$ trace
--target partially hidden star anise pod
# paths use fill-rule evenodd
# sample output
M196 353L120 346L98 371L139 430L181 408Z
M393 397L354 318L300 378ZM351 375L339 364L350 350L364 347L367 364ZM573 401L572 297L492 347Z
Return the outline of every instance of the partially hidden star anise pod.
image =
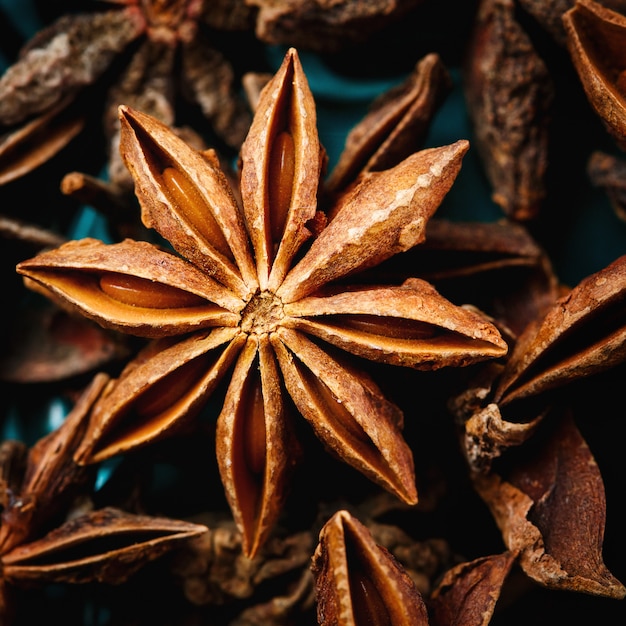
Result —
M532 220L539 214L547 192L545 179L548 162L548 133L554 90L552 79L543 60L536 50L533 42L516 17L516 9L514 0L481 0L463 64L463 86L468 113L475 133L475 143L492 189L492 198L510 218L517 220Z
M422 147L435 112L452 89L452 79L440 56L432 52L419 60L410 74L402 83L386 91L373 101L366 115L347 135L344 148L336 164L325 182L325 190L332 194L347 187L361 173L388 169Z
M359 42L363 43L385 27L398 21L423 0L369 0L363 3L356 3L351 0L288 0L278 3L272 0L247 0L247 4L254 6L257 10L255 28L258 38L270 44L281 44L323 53L336 52Z
M577 0L576 4L563 15L568 50L589 102L609 133L621 149L626 149L626 65L622 51L626 43L626 16L603 6L599 3L592 0Z
M310 565L316 579L318 623L322 626L359 626L369 624L404 626L428 626L428 615L423 598L402 566L388 550L375 542L368 528L346 510L340 510L325 524L320 533L318 545Z
M623 305L626 292L626 256L617 259L601 270L583 279L580 283L556 300L553 305L531 323L518 338L504 365L497 368L472 390L470 385L461 399L451 401L451 405L463 423L466 456L474 469L485 468L508 447L520 445L531 436L555 400L553 393L562 393L578 381L604 372L626 361L626 330L623 317Z
M173 519L131 514L115 508L109 507L92 511L67 521L40 539L16 547L1 557L4 582L14 584L56 582L82 583L92 581L114 584L122 583L148 562L161 556L176 545L198 536L207 530L205 526Z
M573 591L620 599L626 597L626 587L607 569L602 556L606 514L605 490L598 466L589 448L575 424L570 411L556 412L541 424L540 431L517 452L514 463L503 464L488 474L474 473L473 478L476 489L491 510L509 550L519 554L519 563L528 576L548 588Z
M97 581L115 584L125 581L140 568L186 541L207 531L204 525L171 519L132 514L115 508L85 511L85 502L94 476L92 468L78 465L72 457L84 433L90 408L105 388L109 378L106 374L98 374L84 390L72 410L57 429L42 437L29 449L15 442L4 441L0 449L0 494L2 498L2 512L0 518L0 624L11 623L21 609L14 587L43 585L49 583L80 583Z
M425 226L453 183L469 144L463 141L414 153L390 169L365 175L338 199L326 227L315 204L324 160L316 129L315 105L295 49L289 49L278 72L262 92L250 132L241 150L241 210L212 151L197 152L154 118L124 106L119 110L122 126L121 152L135 181L144 224L157 230L181 256L145 242L127 240L110 246L92 239L71 242L18 265L28 285L108 327L154 339L113 384L94 409L85 441L76 457L83 463L96 462L156 440L199 413L228 371L230 379L216 429L218 467L235 519L242 530L246 554L253 555L266 538L278 516L294 454L291 402L329 449L377 483L409 504L417 501L412 454L401 434L403 416L353 357L424 370L467 365L506 354L508 348L495 326L477 311L451 304L425 281L411 277L401 284L366 284L367 269L423 241Z
M502 553L479 558L469 562L463 562L448 570L428 600L430 626L472 626L476 625L485 626L490 623L496 605L507 577L515 562L517 554L511 550Z

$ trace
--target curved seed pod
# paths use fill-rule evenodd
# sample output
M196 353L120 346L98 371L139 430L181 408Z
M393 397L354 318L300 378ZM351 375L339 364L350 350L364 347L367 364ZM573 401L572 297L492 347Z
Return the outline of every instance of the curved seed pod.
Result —
M66 308L77 309L84 315L106 327L149 337L179 334L200 328L220 325L235 326L240 318L236 313L245 304L219 284L187 262L148 243L129 240L116 244L106 245L94 238L68 242L60 247L18 264L17 271L28 279L32 288L51 296Z
M81 89L90 84L105 71L115 57L144 32L146 24L140 8L130 5L120 10L91 13L79 13L63 16L42 30L27 44L16 63L9 67L0 79L0 124L12 125L53 108L67 97L72 97ZM106 32L115 33L114 37L100 36Z
M130 514L114 508L104 508L73 519L55 529L39 540L19 546L2 556L3 576L5 580L15 584L26 583L63 582L80 583L94 581L116 584L123 582L147 563L161 556L178 545L202 534L208 530L205 526L171 519Z
M91 409L102 393L110 379L108 375L101 373L96 375L82 393L75 405L59 427L37 441L28 452L24 474L19 484L13 485L11 497L4 501L0 527L0 555L29 539L75 496L77 489L83 486L90 477L89 473L73 461L73 454L85 433Z
M318 623L323 626L428 626L428 616L423 599L409 576L392 554L385 548L376 544L369 530L346 510L340 510L325 524L320 533L319 542L312 560L311 568L316 578Z
M416 504L417 497L412 453L399 432L404 420L400 409L385 399L376 385L363 374L356 372L334 359L298 332L280 328L271 338L288 391L300 412L309 422L320 439L343 460L407 503Z
M546 175L548 164L549 125L554 94L554 85L547 66L535 47L534 42L518 19L515 0L481 0L465 56L463 72L463 88L469 116L475 135L474 145L477 149L492 188L492 199L514 220L530 220L536 218L546 197Z
M624 315L624 304L626 297L626 256L623 256L598 272L584 279L567 295L557 301L544 317L528 328L520 337L507 362L494 392L494 399L502 406L518 399L534 396L544 391L571 383L575 380L603 371L626 360L626 327Z
M626 39L626 17L591 0L578 0L574 6L562 16L566 33L568 50L589 102L620 148L626 149L626 58L624 43Z
M409 279L400 287L345 288L339 293L326 296L311 296L285 306L284 311L293 318L285 320L284 324L317 336L347 351L372 360L426 370L449 366L462 366L489 358L496 358L506 354L507 346L495 327L478 313L454 305L438 294L430 284L418 279Z
M491 511L508 549L518 554L518 562L529 577L548 588L572 591L619 599L626 597L626 588L606 567L602 556L606 518L606 501L603 481L597 464L587 444L578 429L570 411L553 414L541 424L542 431L537 433L529 444L520 448L515 463L502 475L496 472L473 474L474 486Z
M369 112L347 136L345 146L336 165L325 182L325 191L336 193L346 188L361 173L386 169L394 166L415 151L422 148L433 115L452 88L452 80L439 55L433 52L423 57L416 65L414 70L403 83L385 93L374 101Z
M241 297L249 296L256 288L256 278L245 228L232 191L225 176L212 160L190 146L159 121L127 106L120 106L119 111L121 126L120 152L136 184L136 192L142 207L142 219L146 227L154 228L173 245L177 251Z
M279 516L286 491L287 471L295 461L293 436L289 429L289 422L282 396L283 392L276 363L267 336L256 337L251 336L237 361L221 414L218 418L216 436L216 448L221 477L235 520L242 531L244 553L252 558L264 542Z
M429 599L429 607L432 621L436 624L453 624L457 626L486 626L490 623L504 584L517 558L517 552L507 551L502 553L475 559L473 561L461 563L448 570Z
M243 340L235 329L217 329L209 334L202 333L171 345L165 340L151 343L128 365L117 380L111 382L107 390L93 408L85 435L75 454L76 461L82 464L95 463L161 438L198 413L229 367L240 349Z
M334 218L315 240L305 255L286 276L276 293L287 304L312 293L321 285L349 274L376 265L398 253L405 251L423 241L426 224L447 194L460 170L462 159L469 147L467 140L460 140L448 146L426 149L412 155L392 169L368 174L344 196Z
M50 159L61 150L83 129L85 122L84 117L76 115L74 110L67 110L66 103L62 104L32 120L20 128L5 135L0 142L0 185L6 184L30 172Z
M317 205L317 191L321 174L321 150L317 134L315 104L300 62L294 49L290 49L273 79L266 85L247 138L242 146L241 193L250 236L254 248L260 287L274 289L282 281L297 250L310 235L305 223L314 218Z

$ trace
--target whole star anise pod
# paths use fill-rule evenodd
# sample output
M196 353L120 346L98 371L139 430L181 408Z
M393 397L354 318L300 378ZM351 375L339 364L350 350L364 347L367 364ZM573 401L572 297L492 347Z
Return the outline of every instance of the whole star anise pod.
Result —
M254 555L278 518L295 452L291 413L293 404L331 451L407 503L417 502L412 453L401 435L403 416L353 357L425 370L466 365L504 355L508 348L495 326L476 310L455 306L423 280L411 278L400 284L367 284L367 269L423 241L426 224L454 182L469 142L418 151L388 170L366 174L336 199L328 223L316 207L325 154L317 136L315 104L295 49L289 49L277 74L262 91L251 129L241 151L241 210L213 151L197 152L154 118L121 106L121 153L134 178L144 224L157 230L181 256L145 242L129 240L110 245L91 239L72 242L17 265L28 285L106 326L154 339L121 374L94 408L89 428L77 457L81 463L98 462L161 437L199 413L226 374L231 378L216 428L217 454L222 481L235 519L243 533L246 554Z

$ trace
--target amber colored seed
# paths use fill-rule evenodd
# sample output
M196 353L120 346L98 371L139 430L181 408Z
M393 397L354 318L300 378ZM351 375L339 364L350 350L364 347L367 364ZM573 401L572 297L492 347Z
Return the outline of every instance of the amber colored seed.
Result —
M139 396L134 406L135 410L140 416L149 418L160 414L167 410L176 402L185 396L188 391L195 385L208 368L204 358L196 358L181 366L158 382L158 384L152 386L145 392Z
M182 210L193 226L205 239L211 245L226 257L233 259L232 252L210 208L193 185L183 173L172 167L167 167L162 171L162 176L165 187L172 201Z
M275 243L281 240L291 203L295 166L295 151L293 137L287 131L281 131L273 141L269 164L269 204L271 212L270 218L272 239Z
M391 623L388 612L381 596L376 587L369 577L358 569L350 571L350 590L352 601L355 626L391 626Z
M108 273L102 275L99 282L101 290L110 297L120 302L134 306L161 309L190 307L206 305L209 303L199 296L184 291L171 286L124 274Z
M341 316L341 323L342 326L361 332L393 338L408 339L415 340L431 338L437 334L437 330L433 325L413 320L397 318L386 318L382 316L370 315L365 315Z
M243 417L244 423L243 433L245 458L247 465L252 472L257 475L262 474L265 468L266 456L266 438L265 415L262 392L260 381L254 380L249 386L247 393L247 400Z

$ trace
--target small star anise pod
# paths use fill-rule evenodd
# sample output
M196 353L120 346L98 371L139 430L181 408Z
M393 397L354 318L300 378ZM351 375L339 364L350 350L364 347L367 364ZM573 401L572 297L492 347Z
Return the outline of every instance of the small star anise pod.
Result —
M78 465L73 459L74 452L84 434L91 407L106 387L108 376L100 373L83 392L72 410L57 429L39 439L29 450L22 442L6 440L0 446L0 501L2 508L0 519L0 623L7 624L21 612L13 592L17 588L42 586L48 583L83 583L95 581L116 584L123 582L147 563L161 556L178 545L207 531L206 526L168 518L137 515L112 507L93 510L88 503L89 490L93 477L92 468Z
M547 194L546 175L548 160L549 132L555 89L548 67L538 52L532 39L517 18L516 3L512 0L481 0L468 44L463 66L463 88L468 112L475 135L475 143L492 190L492 199L512 220L527 221L537 218Z
M463 366L504 355L508 348L495 327L478 311L452 305L423 280L411 278L400 284L366 284L366 270L422 241L426 224L452 185L468 147L467 140L414 153L389 170L367 174L337 198L329 223L317 210L317 196L325 158L316 131L315 104L295 49L290 49L274 79L263 90L241 156L241 210L212 151L196 152L156 119L127 107L121 107L121 152L135 180L144 224L157 230L181 256L145 242L127 240L110 246L92 239L71 242L18 265L28 285L108 327L154 339L121 374L96 406L78 459L84 463L100 461L161 437L198 414L227 372L230 380L217 425L217 454L222 481L248 555L254 555L279 516L293 457L292 403L331 451L407 503L417 502L412 454L401 434L403 415L361 368L354 356L387 364L430 370L448 366Z
M334 514L321 530L318 545L312 560L311 568L315 577L317 590L317 607L318 623L323 626L337 625L344 626L358 626L366 624L390 624L406 626L428 626L428 614L423 598L404 568L388 550L376 542L367 527L345 509Z
M104 208L126 206L132 198L132 182L119 158L119 128L116 109L120 103L129 104L160 119L167 124L181 123L177 98L190 101L207 120L213 132L230 148L238 149L250 124L250 114L235 90L235 69L211 39L211 33L219 30L245 32L252 29L252 9L235 0L220 4L198 0L177 0L171 3L160 0L109 0L102 8L65 14L37 32L23 47L18 58L0 77L0 131L5 135L0 141L0 185L24 175L53 157L94 119L94 111L103 121L106 138L109 143L108 185L88 174L68 184L66 191L82 198L89 195Z

